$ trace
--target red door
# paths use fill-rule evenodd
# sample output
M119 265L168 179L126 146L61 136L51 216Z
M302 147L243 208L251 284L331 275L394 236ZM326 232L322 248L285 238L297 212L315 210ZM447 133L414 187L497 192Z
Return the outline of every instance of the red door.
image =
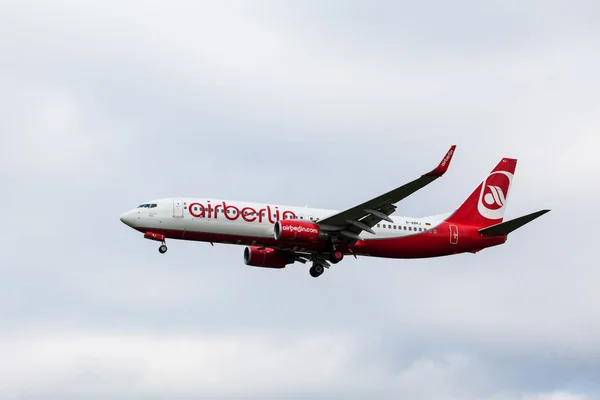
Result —
M458 227L455 225L449 225L450 231L450 243L453 244L457 244L458 242Z

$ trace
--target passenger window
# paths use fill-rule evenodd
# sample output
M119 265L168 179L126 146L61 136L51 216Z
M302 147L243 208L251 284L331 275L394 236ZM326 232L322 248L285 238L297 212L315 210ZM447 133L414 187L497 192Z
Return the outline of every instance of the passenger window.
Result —
M407 227L405 226L404 225L403 230L407 230Z
M411 231L412 231L412 227L409 227L408 230Z
M393 225L393 229L397 229L397 226L395 225Z
M380 224L377 224L378 229L380 226Z
M386 228L386 225L384 224L381 226L384 228Z

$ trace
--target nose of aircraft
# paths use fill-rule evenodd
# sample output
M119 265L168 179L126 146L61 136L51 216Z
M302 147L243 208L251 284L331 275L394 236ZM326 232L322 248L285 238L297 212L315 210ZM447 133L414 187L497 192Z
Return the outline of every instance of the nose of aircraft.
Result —
M120 217L120 219L122 222L130 227L134 227L135 225L135 218L134 213L135 212L130 211L123 213Z

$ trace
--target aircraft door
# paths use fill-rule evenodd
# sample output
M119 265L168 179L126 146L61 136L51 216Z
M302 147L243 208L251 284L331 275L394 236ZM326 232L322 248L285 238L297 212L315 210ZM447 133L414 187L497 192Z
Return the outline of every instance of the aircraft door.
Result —
M450 243L453 244L457 244L458 242L458 227L455 225L449 225L450 231Z
M182 200L178 199L174 199L176 200L173 200L173 217L176 218L183 218L183 204Z

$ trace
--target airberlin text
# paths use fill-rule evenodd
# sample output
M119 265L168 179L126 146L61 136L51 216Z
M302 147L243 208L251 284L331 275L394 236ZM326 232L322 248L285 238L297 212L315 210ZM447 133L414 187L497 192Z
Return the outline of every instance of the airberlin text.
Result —
M191 216L197 218L213 218L211 219L225 218L230 221L234 221L240 218L246 222L257 222L261 223L265 220L272 224L281 219L296 219L296 215L294 212L287 210L280 211L276 205L273 209L269 204L259 210L249 207L240 208L236 206L228 204L224 202L212 205L210 201L207 201L206 204L195 202L191 203L188 208Z

